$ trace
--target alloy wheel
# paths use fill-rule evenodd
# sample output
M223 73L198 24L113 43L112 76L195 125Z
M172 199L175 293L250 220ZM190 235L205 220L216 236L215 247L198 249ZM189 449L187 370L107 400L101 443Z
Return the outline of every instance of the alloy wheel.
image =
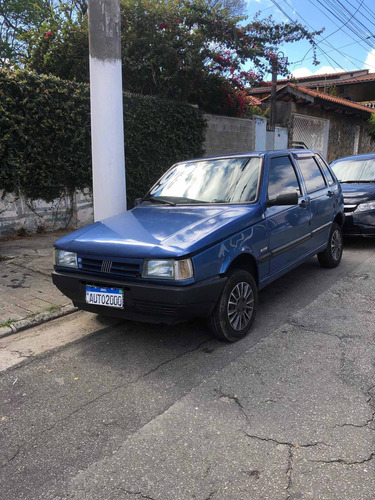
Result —
M331 242L331 250L332 256L335 261L339 260L341 254L342 248L342 240L341 236L340 231L336 229L333 233L332 235Z
M227 309L228 319L231 327L236 331L243 330L250 322L254 308L254 295L251 286L245 282L239 282L233 289L229 297Z

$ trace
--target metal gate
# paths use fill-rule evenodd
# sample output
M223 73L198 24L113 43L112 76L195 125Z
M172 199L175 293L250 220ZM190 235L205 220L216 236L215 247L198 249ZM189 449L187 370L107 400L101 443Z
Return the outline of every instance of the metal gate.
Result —
M309 148L314 149L319 152L326 158L328 147L329 125L329 120L303 115L295 114L293 120L293 135L292 142L302 142Z

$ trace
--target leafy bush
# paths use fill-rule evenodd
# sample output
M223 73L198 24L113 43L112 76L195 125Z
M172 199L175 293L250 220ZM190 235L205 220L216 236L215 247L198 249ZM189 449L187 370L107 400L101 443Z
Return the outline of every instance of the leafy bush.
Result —
M90 105L88 85L64 81L54 77L41 76L27 71L10 72L0 71L0 186L4 193L22 194L31 199L42 199L50 201L91 185ZM201 155L203 151L205 121L200 111L186 104L153 98L125 94L124 100L125 146L128 198L131 203L136 196L142 196L156 179L175 161Z
M375 114L372 114L368 122L369 124L368 134L370 135L371 139L375 141Z

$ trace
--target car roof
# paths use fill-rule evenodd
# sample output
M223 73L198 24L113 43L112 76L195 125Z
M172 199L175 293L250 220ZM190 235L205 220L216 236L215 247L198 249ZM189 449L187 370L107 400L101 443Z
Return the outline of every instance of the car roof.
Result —
M367 153L369 154L356 155L340 158L331 163L335 163L337 162L350 160L355 161L367 160L371 159L375 159L375 153Z
M208 160L212 160L230 158L254 157L264 157L268 155L281 154L286 154L291 153L296 156L300 155L311 154L316 154L316 151L309 149L302 149L294 148L292 149L269 150L267 151L253 151L240 153L226 154L206 157L196 158L189 160L177 162L178 163L185 163L197 161Z

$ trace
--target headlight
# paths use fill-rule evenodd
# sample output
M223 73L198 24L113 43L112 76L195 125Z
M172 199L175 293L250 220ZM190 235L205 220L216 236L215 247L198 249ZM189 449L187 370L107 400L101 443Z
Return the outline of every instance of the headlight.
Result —
M142 277L177 280L184 280L193 277L193 267L191 259L179 260L165 259L167 260L145 260L143 267Z
M368 211L375 210L375 201L370 201L372 202L368 202L359 204L355 211L358 212L363 212Z
M77 254L75 253L57 249L55 249L55 265L58 266L66 267L77 268Z

